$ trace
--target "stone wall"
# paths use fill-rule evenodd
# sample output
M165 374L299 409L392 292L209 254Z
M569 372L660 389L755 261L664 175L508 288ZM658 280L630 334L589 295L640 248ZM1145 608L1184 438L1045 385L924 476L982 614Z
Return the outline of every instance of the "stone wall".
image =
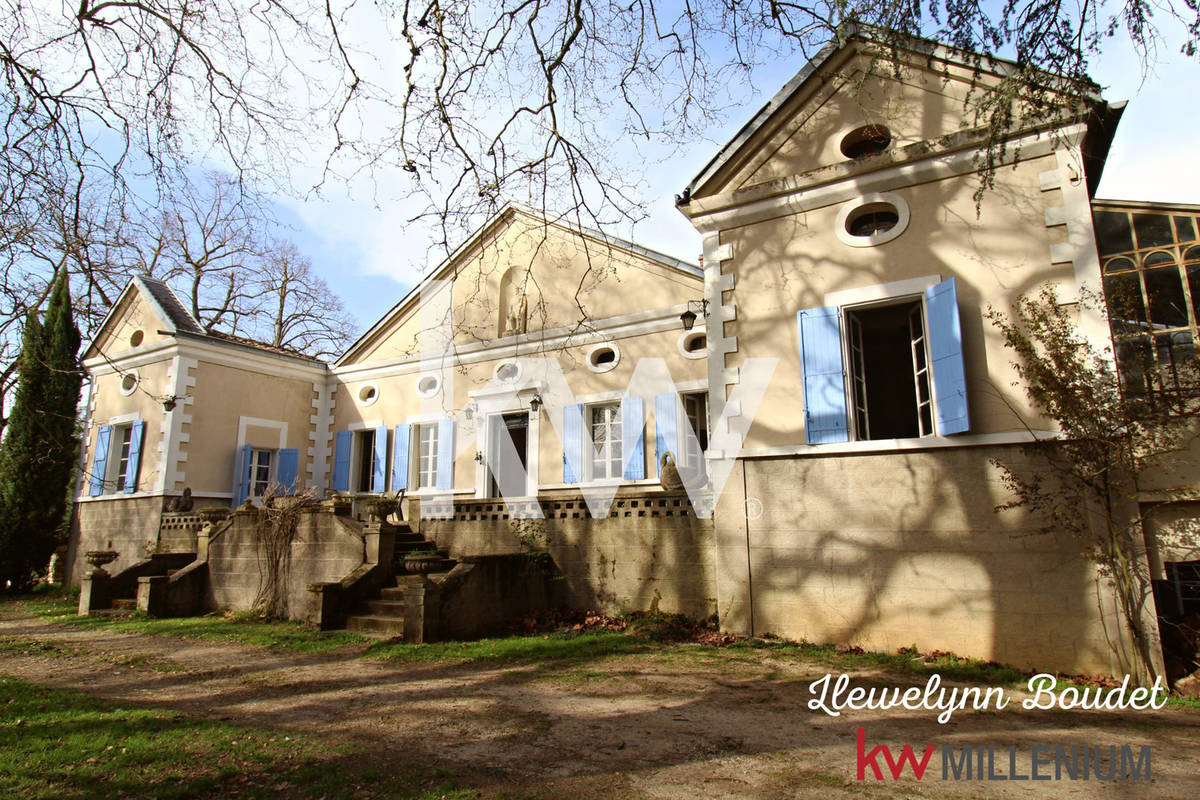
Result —
M78 585L80 578L89 569L83 554L92 550L113 549L121 555L106 570L113 576L158 551L158 535L164 500L161 496L124 498L117 496L94 501L77 502L72 525L71 548L68 554L69 564L69 583Z
M717 575L722 627L737 632L766 632L823 643L843 643L886 652L914 644L924 652L937 649L1034 668L1091 673L1124 673L1130 670L1114 653L1124 652L1122 621L1104 584L1098 584L1093 566L1080 556L1081 544L1064 534L1040 534L1036 522L1022 511L993 511L1009 497L991 457L1025 470L1034 468L1022 448L993 446L808 457L763 458L740 461L717 508Z
M453 520L419 520L420 532L454 557L514 554L545 549L561 579L562 592L555 592L570 608L608 611L655 609L700 618L713 614L716 601L712 520L697 519L686 496L652 493L618 495L605 518L593 519L579 494L561 493L541 500L543 519L513 519L504 501L457 501Z
M360 525L327 512L301 514L291 550L290 568L287 573L287 617L302 618L310 598L306 588L311 583L338 582L365 562L365 545ZM212 607L239 610L251 609L262 585L266 567L255 531L255 513L235 512L228 527L219 526L209 543L208 564L212 594L208 601Z

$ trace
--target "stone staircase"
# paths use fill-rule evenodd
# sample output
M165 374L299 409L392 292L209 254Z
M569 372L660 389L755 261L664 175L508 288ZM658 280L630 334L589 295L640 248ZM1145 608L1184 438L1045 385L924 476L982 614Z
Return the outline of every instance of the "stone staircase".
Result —
M396 533L390 583L378 590L378 596L364 600L354 612L346 617L346 629L357 634L382 638L403 637L405 632L406 605L405 600L406 589L412 584L424 580L423 576L407 574L403 560L408 553L437 552L436 545L413 531L406 525L401 525ZM450 571L458 563L440 552L442 562L427 577L436 581Z

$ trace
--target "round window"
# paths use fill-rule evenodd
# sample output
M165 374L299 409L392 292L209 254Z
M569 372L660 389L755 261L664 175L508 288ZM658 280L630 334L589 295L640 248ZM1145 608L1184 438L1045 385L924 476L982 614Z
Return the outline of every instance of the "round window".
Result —
M866 237L885 232L894 228L899 223L899 213L894 207L883 204L878 204L865 207L850 216L846 224L846 230L851 236Z
M132 371L123 374L120 383L120 390L121 394L127 396L132 394L137 388L140 379L137 371Z
M144 332L141 330L135 330L132 334L129 341L131 347L137 347L141 345L144 340Z
M892 240L901 235L907 227L910 220L910 213L906 201L895 193L876 193L862 196L843 205L837 216L835 233L844 244L854 247L866 247L879 245Z
M435 375L425 375L418 380L417 387L417 394L422 397L427 398L431 397L437 393L440 388L440 379Z
M518 365L514 362L505 362L498 365L495 371L495 377L501 381L506 382L510 382L514 381L519 377L520 371Z
M892 142L892 137L890 131L882 125L866 125L852 131L843 138L840 145L841 152L849 159L861 159L884 152Z
M615 344L606 343L594 346L587 354L587 367L594 372L605 372L614 368L619 362L621 356Z
M685 331L678 339L678 348L680 353L686 358L695 359L703 358L706 354L707 348L707 338L705 330L695 330L691 331Z
M364 405L371 405L378 399L379 391L376 383L369 383L362 386L358 393L359 401Z

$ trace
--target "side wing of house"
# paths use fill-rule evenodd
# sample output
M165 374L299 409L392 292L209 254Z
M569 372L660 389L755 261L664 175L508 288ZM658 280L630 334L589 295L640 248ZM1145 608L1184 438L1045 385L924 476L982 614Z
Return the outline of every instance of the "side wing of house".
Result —
M112 548L121 554L114 568L119 571L155 552L194 552L194 532L162 528L162 512L188 489L195 507L237 504L276 483L296 488L319 484L322 478L311 473L321 403L328 394L325 365L305 357L266 350L256 344L204 331L165 283L140 277L130 281L84 354L83 363L89 375L88 410L77 493L74 575L79 575L85 551Z
M986 143L971 114L969 90L998 78L945 48L919 47L905 57L901 73L867 69L878 49L868 38L854 37L811 64L713 160L680 197L680 209L704 236L705 290L711 316L725 321L720 335L710 326L708 375L716 420L722 398L761 389L764 396L752 420L738 419L713 435L747 433L716 514L718 610L724 626L890 650L910 643L1014 663L1078 670L1118 671L1120 652L1108 637L1121 626L1091 565L1078 557L1078 543L1065 535L1030 536L1039 522L1022 513L997 514L993 508L1009 498L998 463L1024 474L1040 467L1023 449L1032 433L1054 434L1026 397L1000 336L986 318L989 307L1005 311L1020 296L1052 283L1066 299L1099 276L1088 193L1114 117L1097 98L1081 98L1079 114L1066 113L1049 132L1019 118L1005 142L992 185L978 195L980 147ZM753 360L775 364L766 386L748 386ZM1108 332L1093 319L1084 319L1085 332L1103 346Z
M853 40L804 74L766 117L736 140L695 182L682 211L705 233L710 305L725 301L721 293L736 284L733 304L726 303L726 356L712 374L760 356L780 359L758 415L772 424L754 424L744 445L752 449L957 436L993 436L1049 429L1017 387L1010 357L985 315L989 307L1006 310L1018 296L1051 281L1068 296L1087 279L1093 286L1096 262L1085 175L1086 118L1063 120L1054 134L1018 128L1011 133L991 187L979 195L978 156L983 137L977 130L972 104L997 77L951 60L910 52L897 75L865 41ZM1103 328L1091 331L1103 342Z
M547 220L512 206L499 215L351 349L335 367L332 457L328 466L332 489L359 492L395 491L453 493L470 497L531 496L546 488L572 488L581 482L658 483L654 420L655 391L632 402L622 402L637 365L644 359L664 359L659 395L677 386L704 394L704 323L685 333L680 316L703 292L698 268L600 234ZM597 438L605 437L597 455L585 459L583 438L594 429ZM579 418L564 429L565 405Z

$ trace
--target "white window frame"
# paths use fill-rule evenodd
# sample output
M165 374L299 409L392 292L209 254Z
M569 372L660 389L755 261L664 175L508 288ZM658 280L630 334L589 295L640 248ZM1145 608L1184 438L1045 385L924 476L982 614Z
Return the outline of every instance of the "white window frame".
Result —
M254 499L261 499L265 493L265 489L277 480L278 460L279 449L252 447L249 462L246 466L247 472L247 497ZM268 458L267 470L268 474L266 481L262 485L264 491L255 492L256 483L255 476L259 454L265 454Z
M413 422L414 429L411 443L410 466L411 478L410 485L414 486L416 492L429 491L446 491L437 489L437 476L439 441L439 422ZM426 434L428 434L429 448L427 459L428 471L422 463L422 445Z
M584 480L589 483L608 482L621 482L624 478L624 467L626 455L623 451L624 433L624 421L621 417L621 404L619 400L615 402L595 402L584 405L586 432L584 439L585 456L584 463ZM616 415L607 423L608 435L604 444L604 469L606 473L612 469L614 442L616 450L617 474L596 476L596 460L598 456L595 440L595 425L593 415L595 411L602 408L613 409ZM618 431L615 439L611 436L614 428Z
M110 435L101 495L119 493L124 493L123 479L125 470L122 464L122 450L126 453L125 460L127 464L128 450L132 443L131 439L122 447L122 437L126 431L131 436L134 423L142 418L136 413L112 417L105 424L111 427L112 431ZM139 461L139 469L135 481L140 475L145 455L145 442L143 441L142 457Z
M848 442L891 441L890 438L862 438L858 436L857 402L854 394L855 362L851 338L850 313L914 302L919 303L923 333L923 342L929 394L929 404L932 423L928 434L904 439L926 439L938 436L936 398L935 398L929 346L928 311L926 301L926 290L941 283L941 275L931 275L873 286L828 293L823 298L824 306L834 306L838 308L845 381L844 386ZM914 363L912 371L916 382L916 368Z
M687 422L688 427L677 425L678 435L681 440L680 453L676 455L679 459L679 466L695 470L704 468L705 463L704 454L707 448L701 445L695 423L688 409L688 398L703 398L704 408L703 422L706 440L710 437L709 427L709 400L708 393L706 389L698 391L679 391L679 407L682 412L682 419ZM693 451L691 446L694 441L697 449Z
M279 451L287 447L288 424L286 421L265 419L246 416L239 417L237 445L235 453L240 454L247 443L247 427L274 429L278 430L278 443L274 450ZM241 476L238 471L235 457L232 492L231 497L237 497L240 489ZM272 459L272 478L277 474L278 456ZM250 488L247 484L247 497L253 497L250 493ZM261 449L269 450L273 448L266 447Z

